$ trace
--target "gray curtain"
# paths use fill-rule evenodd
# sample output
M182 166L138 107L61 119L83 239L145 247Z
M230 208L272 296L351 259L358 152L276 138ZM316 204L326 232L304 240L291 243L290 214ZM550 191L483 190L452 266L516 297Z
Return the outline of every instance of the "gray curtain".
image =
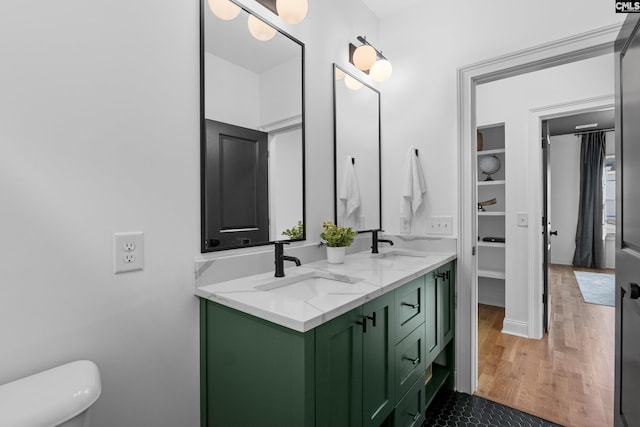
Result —
M575 241L576 245L573 261L573 265L590 268L603 268L604 260L604 246L602 238L602 210L603 198L602 189L603 167L606 154L605 133L600 131L582 134L580 173L580 196L577 228Z

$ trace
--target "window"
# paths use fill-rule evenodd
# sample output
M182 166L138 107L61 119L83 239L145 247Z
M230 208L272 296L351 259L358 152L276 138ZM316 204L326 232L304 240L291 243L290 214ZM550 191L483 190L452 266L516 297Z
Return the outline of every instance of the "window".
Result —
M616 181L615 158L614 154L606 157L604 165L603 182L603 219L604 225L603 230L604 234L615 234L616 230Z

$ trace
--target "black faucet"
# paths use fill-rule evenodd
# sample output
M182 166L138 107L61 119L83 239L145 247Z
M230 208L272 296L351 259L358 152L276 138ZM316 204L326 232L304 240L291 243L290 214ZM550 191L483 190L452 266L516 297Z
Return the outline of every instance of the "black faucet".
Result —
M385 231L383 230L372 230L372 243L371 250L372 248L372 253L378 253L378 245L380 242L384 242L388 243L393 246L394 244L392 240L386 239L379 239L378 236L378 232Z
M300 266L301 264L300 260L296 257L284 255L284 244L288 244L290 242L280 241L275 242L275 277L284 277L284 261L290 261L295 262L296 266Z

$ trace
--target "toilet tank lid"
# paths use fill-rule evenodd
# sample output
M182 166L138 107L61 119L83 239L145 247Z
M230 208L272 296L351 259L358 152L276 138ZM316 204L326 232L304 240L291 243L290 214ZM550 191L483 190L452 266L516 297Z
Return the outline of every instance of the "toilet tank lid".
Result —
M89 408L98 398L101 392L101 381L99 371L95 363L87 360L79 360L28 376L0 386L0 411L3 421L6 425L17 426L57 425L74 417Z

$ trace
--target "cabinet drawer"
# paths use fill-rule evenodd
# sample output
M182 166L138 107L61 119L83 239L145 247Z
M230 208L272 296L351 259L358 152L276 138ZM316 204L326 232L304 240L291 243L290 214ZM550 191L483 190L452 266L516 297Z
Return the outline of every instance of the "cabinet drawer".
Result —
M419 377L423 376L426 368L425 359L425 325L423 323L403 340L395 346L395 395L399 398L405 395Z
M410 282L395 290L396 318L396 342L399 342L422 323L425 321L425 305L424 288L425 278L422 276Z
M419 427L424 423L426 406L424 379L425 381L424 374L418 378L409 391L396 406L394 413L394 427Z

